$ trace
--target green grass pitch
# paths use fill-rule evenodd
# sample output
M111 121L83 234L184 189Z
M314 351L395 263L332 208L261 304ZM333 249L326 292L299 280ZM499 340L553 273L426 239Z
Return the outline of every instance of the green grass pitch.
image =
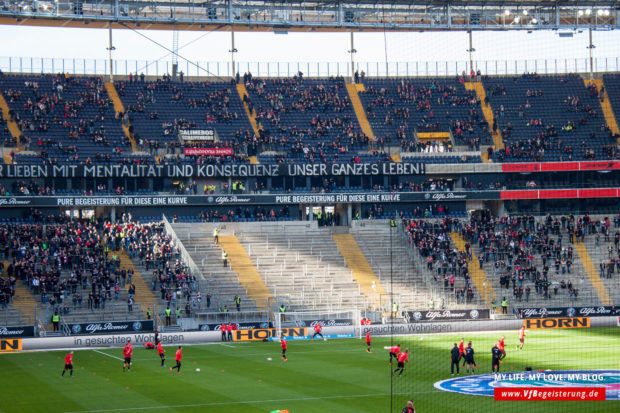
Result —
M394 341L411 350L410 362L401 378L391 378L386 347L390 345L390 337L373 337L373 353L366 353L363 338L321 341L289 341L288 363L280 359L280 344L276 342L233 343L185 346L182 374L171 373L168 368L173 364L175 347L166 347L167 367L162 368L155 351L134 347L133 367L129 373L122 373L122 349L77 350L74 356L74 378L60 377L67 351L13 353L0 355L0 412L267 412L287 408L291 413L310 412L390 412L390 396L392 392L392 412L399 412L409 398L414 400L418 412L526 412L620 412L620 402L495 402L491 397L471 396L439 391L432 386L437 381L449 378L449 350L460 337L473 341L480 373L490 373L490 349L502 333L465 333L395 337ZM620 369L620 328L592 328L569 330L531 330L527 335L524 350L516 351L517 331L505 331L507 356L502 366L503 371L522 370L528 365L536 369Z

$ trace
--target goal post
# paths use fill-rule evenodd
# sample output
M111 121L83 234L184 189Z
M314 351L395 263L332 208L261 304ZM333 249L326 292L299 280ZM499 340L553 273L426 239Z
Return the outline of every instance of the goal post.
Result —
M361 320L361 312L357 309L351 309L349 310L325 311L309 311L287 312L274 312L274 328L275 330L274 339L279 339L282 335L283 328L295 328L304 327L308 328L308 335L314 334L314 326L320 322L323 327L352 327L351 331L355 337L362 337Z

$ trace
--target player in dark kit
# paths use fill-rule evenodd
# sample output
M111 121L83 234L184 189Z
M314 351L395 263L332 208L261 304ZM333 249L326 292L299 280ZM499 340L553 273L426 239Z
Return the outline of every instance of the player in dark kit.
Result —
M414 407L414 404L412 400L410 400L407 402L407 406L403 408L402 413L415 413L416 411Z
M503 353L502 352L499 347L499 342L493 346L492 351L492 372L499 372L500 370L500 361Z
M400 351L400 344L398 344L390 348L390 352L389 355L390 359L389 360L389 364L392 365L392 359L395 358L397 359L398 354Z
M65 365L61 375L61 377L65 375L64 374L66 370L70 370L70 377L72 377L73 373L73 366L72 362L73 356L73 351L70 352L70 353L66 355L65 360Z
M368 333L367 331L366 335L366 339L365 339L367 347L367 353L371 353L371 348L372 344L369 331Z
M124 359L123 370L124 373L125 369L126 367L128 372L129 371L130 371L131 364L131 360L133 351L131 343L131 339L130 341L129 339L123 350Z
M175 356L176 364L175 366L170 368L170 372L174 371L173 370L173 369L177 369L177 374L181 373L180 372L181 364L182 357L183 359L182 352L182 346L179 346L177 351L176 352Z
M465 349L465 357L467 372L467 374L469 374L469 370L471 365L472 373L474 373L474 369L478 366L475 364L474 357L474 350L472 346L472 342L470 341Z
M402 374L404 370L404 363L407 362L408 364L408 349L405 349L405 351L398 354L397 359L398 363L397 368L392 372L393 376L398 370L399 372L398 376L400 377Z
M454 343L454 347L451 350L451 374L453 377L454 373L454 368L456 365L456 374L460 374L459 367L459 363L461 356L461 354L458 347L456 343Z
M159 355L161 359L161 367L165 367L165 351L162 346L160 341L157 345L157 350Z

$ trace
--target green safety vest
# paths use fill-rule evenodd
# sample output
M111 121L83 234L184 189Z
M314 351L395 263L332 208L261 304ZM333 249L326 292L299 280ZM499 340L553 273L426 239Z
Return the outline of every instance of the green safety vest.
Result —
M171 314L171 309L167 308L165 311L166 316L169 317Z
M229 311L227 307L225 307L224 310L224 312L228 312Z
M390 222L390 226L392 227L396 227L396 221L395 219L391 219Z
M503 306L501 307L507 307L507 300L503 300L501 305Z
M52 318L52 321L55 322L59 322L59 316L58 314L54 314Z
M152 315L150 310L148 310L146 311L147 319L151 319L151 315Z
M235 302L237 305L240 304L240 299L238 296L235 300Z
M284 308L286 307L282 306L280 308L280 312L283 313L284 313L286 309Z
M181 311L178 307L176 310L176 316L179 317L181 316Z

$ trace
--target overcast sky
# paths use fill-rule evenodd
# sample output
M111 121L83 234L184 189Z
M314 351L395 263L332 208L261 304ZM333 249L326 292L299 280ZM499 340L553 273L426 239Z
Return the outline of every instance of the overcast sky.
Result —
M235 59L242 62L350 62L350 33L300 33L276 34L272 32L236 32L235 37L237 52ZM468 61L468 35L464 32L411 32L407 33L355 33L355 59L360 62L391 62L441 62ZM46 28L0 25L0 37L3 41L0 66L5 70L7 57L99 59L104 60L108 58L108 31L100 29ZM495 60L554 59L577 58L586 60L588 56L588 32L576 33L570 38L560 38L557 31L537 31L530 33L523 31L503 32L473 32L474 61ZM138 60L159 61L162 65L171 60L170 53L161 46L172 48L172 31L149 31L113 30L114 60ZM179 37L180 55L194 62L230 62L231 37L230 32L209 32L181 31ZM620 57L620 31L594 31L595 57Z

